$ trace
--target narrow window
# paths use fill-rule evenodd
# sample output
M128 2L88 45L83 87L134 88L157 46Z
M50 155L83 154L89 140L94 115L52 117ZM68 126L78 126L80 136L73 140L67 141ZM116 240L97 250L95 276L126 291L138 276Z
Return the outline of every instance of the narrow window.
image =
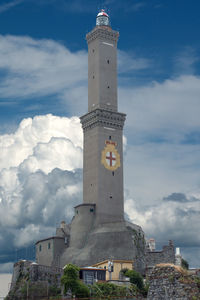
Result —
M112 196L110 196L110 199L112 199Z
M93 54L95 51L93 48L92 50Z
M48 249L52 248L51 247L51 243L48 243Z
M93 80L95 78L94 74L93 76Z
M78 210L76 212L78 215Z
M108 90L110 87L111 86L107 86Z
M94 212L94 209L92 208L90 208L90 212Z
M114 175L114 170L112 173L113 177Z
M111 140L111 136L109 136L109 140Z
M110 61L108 59L107 61L108 65Z
M39 245L39 251L42 251L42 247L43 246Z

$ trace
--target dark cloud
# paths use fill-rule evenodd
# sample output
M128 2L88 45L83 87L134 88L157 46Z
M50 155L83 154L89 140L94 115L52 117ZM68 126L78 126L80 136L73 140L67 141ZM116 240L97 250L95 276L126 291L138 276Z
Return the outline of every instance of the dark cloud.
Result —
M183 202L187 202L189 201L185 195L186 194L180 193L172 193L172 194L168 196L163 198L164 201L168 201Z

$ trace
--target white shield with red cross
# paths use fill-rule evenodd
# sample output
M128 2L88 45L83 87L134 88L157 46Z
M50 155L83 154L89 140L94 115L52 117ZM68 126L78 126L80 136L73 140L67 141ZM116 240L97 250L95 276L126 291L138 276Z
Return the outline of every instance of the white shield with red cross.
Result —
M107 152L106 155L106 161L109 167L114 167L116 163L116 156L114 152Z
M105 141L106 146L105 147L102 152L101 158L101 162L107 170L113 171L120 167L120 156L116 148L116 142L110 141Z

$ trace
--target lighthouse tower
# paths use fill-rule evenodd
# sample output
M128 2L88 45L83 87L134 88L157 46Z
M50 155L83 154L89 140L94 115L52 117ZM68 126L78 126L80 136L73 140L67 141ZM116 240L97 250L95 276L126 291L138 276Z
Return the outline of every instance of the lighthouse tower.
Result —
M70 231L66 247L59 253L59 265L62 266L69 262L77 264L79 266L90 266L98 262L108 259L130 260L134 262L134 267L138 270L144 269L144 257L145 247L144 234L141 228L137 225L124 220L123 174L123 146L122 139L125 114L118 112L117 91L117 44L119 33L111 29L109 15L103 10L98 13L96 20L96 25L94 29L86 35L88 46L88 112L80 118L84 135L83 166L83 202L75 207L74 217L69 225Z
M81 121L84 134L83 182L83 204L95 204L96 216L96 224L102 223L124 221L123 176L123 147L122 143L123 127L125 119L125 114L118 112L117 93L117 44L119 33L111 29L108 14L103 10L97 15L96 22L96 27L86 35L88 46L88 113L81 117Z

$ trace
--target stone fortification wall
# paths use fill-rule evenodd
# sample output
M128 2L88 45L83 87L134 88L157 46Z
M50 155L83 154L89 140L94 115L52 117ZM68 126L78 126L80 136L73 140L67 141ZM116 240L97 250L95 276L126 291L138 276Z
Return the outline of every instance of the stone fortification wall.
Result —
M188 275L187 271L177 266L170 264L160 264L153 268L152 272L149 276L149 281L150 285L147 300L160 300L164 299L187 300L200 299L200 291L198 285L199 280L197 276Z
M160 251L147 251L146 254L146 262L147 274L156 264L165 263L170 263L174 264L175 262L175 251L174 246L172 241L169 241L169 245L163 246L163 249Z
M27 261L23 260L14 264L13 274L12 278L11 289L16 286L17 283L21 281L31 281L29 282L46 281L50 285L60 286L60 279L63 273L63 269L62 268L43 266L44 265L39 265L30 261Z

